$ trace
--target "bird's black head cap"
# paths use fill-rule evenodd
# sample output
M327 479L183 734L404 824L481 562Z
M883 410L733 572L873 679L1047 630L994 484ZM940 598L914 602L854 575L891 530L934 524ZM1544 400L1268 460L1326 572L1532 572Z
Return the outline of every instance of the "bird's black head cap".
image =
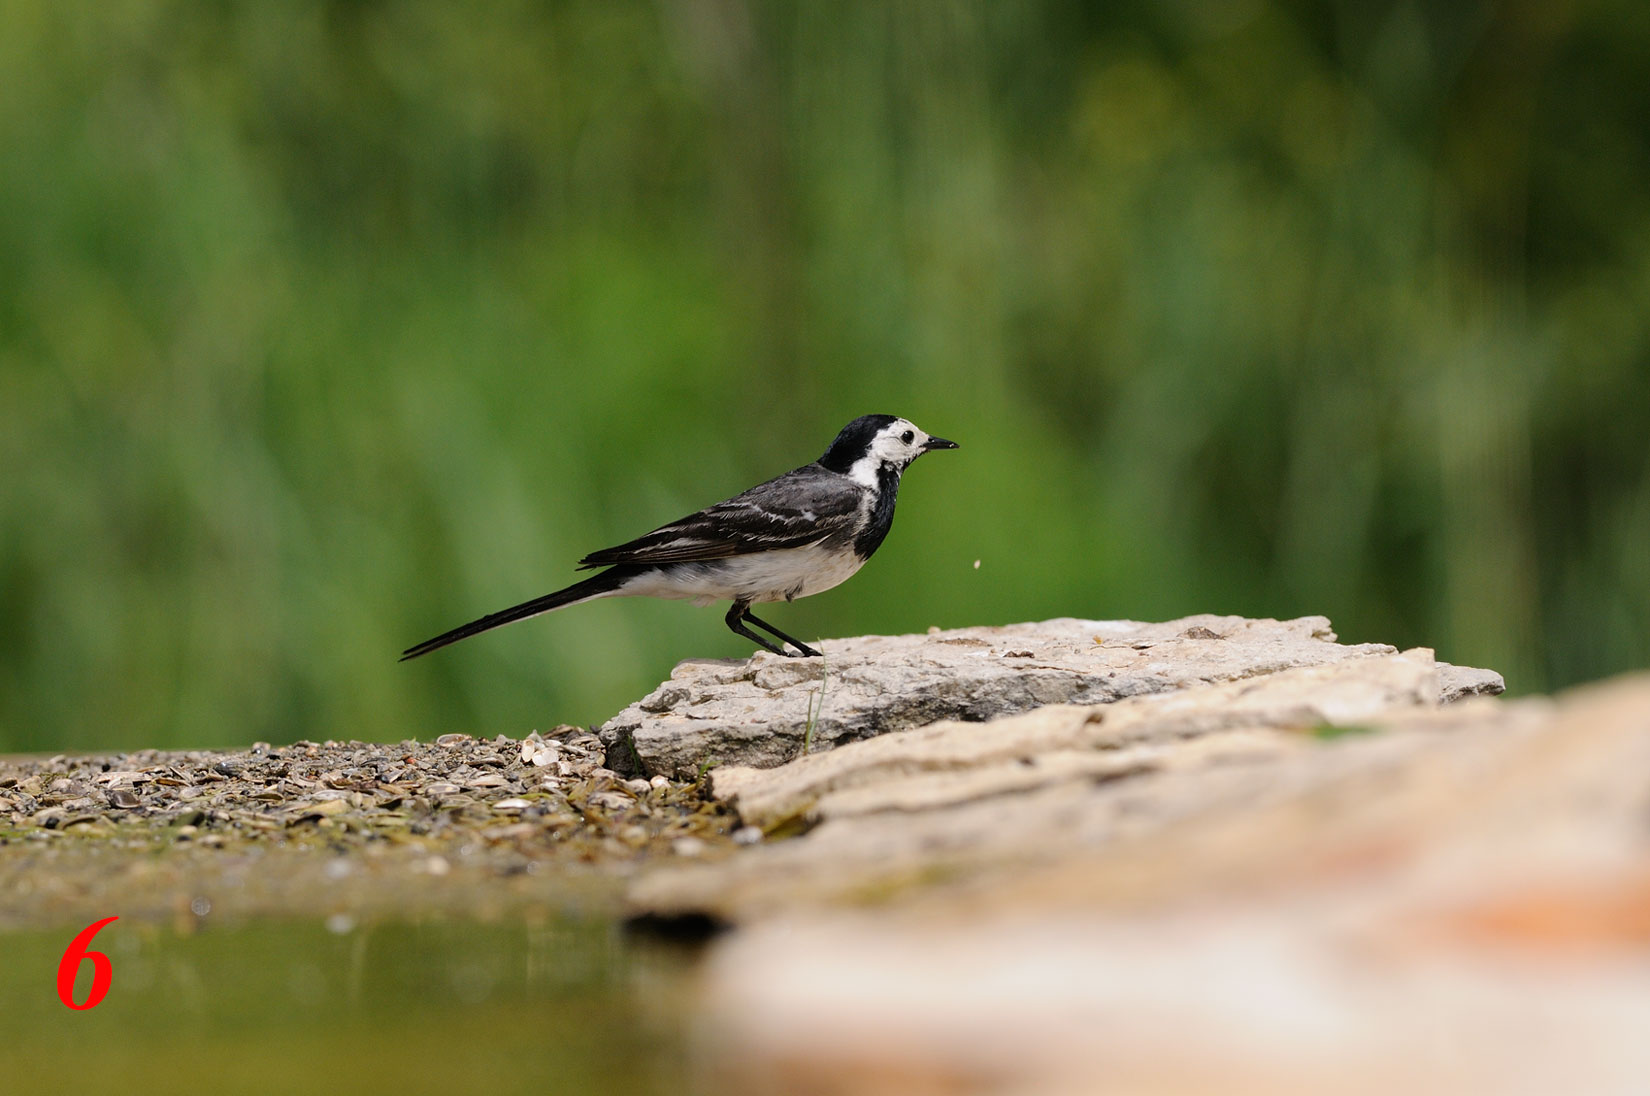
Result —
M873 440L879 432L897 420L898 416L883 414L861 415L842 429L819 462L829 470L846 474L856 461L868 453Z

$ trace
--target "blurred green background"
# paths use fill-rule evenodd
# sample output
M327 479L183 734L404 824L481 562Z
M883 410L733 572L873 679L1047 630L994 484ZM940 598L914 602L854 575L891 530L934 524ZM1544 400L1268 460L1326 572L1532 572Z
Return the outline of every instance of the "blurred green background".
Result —
M908 475L894 535L846 587L768 614L801 638L1078 615L1159 619L1195 612L1331 616L1344 639L1434 645L1446 659L1501 668L1515 692L1553 688L1650 662L1650 7L1636 0L1449 4L1184 0L1120 3L419 2L10 0L0 13L0 751L511 732L607 718L689 656L745 656L715 608L621 600L586 605L397 665L408 644L570 581L575 560L817 456L846 420L894 411L963 444Z

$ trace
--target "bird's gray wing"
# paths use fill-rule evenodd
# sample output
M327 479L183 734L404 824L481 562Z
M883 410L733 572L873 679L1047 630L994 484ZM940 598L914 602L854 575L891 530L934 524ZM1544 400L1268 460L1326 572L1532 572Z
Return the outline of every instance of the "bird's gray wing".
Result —
M829 539L849 542L858 523L863 489L852 481L815 464L800 468L626 543L589 554L579 562L580 569L617 564L641 564L713 560L771 550L800 547Z

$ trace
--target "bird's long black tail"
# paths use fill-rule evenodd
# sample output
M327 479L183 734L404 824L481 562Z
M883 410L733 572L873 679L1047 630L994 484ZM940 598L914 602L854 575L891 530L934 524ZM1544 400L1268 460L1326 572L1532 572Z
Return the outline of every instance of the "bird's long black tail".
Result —
M411 647L402 654L400 661L415 658L466 638L512 623L614 592L638 572L636 568L614 567L599 574L560 590L485 616Z

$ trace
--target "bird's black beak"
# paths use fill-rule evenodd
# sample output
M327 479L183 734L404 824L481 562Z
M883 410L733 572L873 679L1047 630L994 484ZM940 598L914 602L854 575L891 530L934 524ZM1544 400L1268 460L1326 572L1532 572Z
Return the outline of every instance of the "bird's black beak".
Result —
M938 437L930 437L924 444L923 449L926 451L946 449L955 449L959 448L958 443L950 440Z

